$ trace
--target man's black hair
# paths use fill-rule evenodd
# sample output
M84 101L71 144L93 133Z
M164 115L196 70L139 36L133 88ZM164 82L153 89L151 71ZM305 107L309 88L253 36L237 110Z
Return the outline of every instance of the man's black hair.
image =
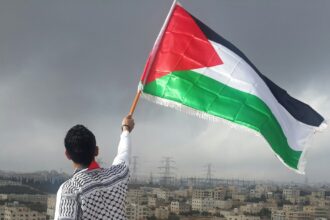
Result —
M85 126L81 125L75 125L68 131L65 137L64 142L65 147L67 151L73 162L86 166L86 167L90 165L90 164L94 158L96 147L96 140L94 134L88 129Z

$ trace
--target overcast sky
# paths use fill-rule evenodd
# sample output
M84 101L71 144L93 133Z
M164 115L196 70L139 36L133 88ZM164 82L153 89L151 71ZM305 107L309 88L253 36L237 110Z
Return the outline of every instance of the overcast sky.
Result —
M137 1L121 0L69 0L28 0L1 0L0 5L0 169L19 171L49 170L54 169L72 172L72 165L64 156L63 138L69 128L78 123L84 124L94 132L101 150L100 156L108 165L113 160L119 138L121 118L128 113L144 63L171 5L171 0L141 0ZM297 98L309 104L328 119L330 115L330 24L330 0L279 0L275 1L247 0L181 0L182 5L190 12L242 50L258 68L264 74ZM211 163L214 177L227 178L262 179L292 181L304 181L305 176L299 175L285 167L274 155L264 140L248 132L203 120L141 100L135 113L136 127L132 135L133 155L139 156L138 165L139 173L144 175L157 174L162 156L171 156L176 162L176 176L206 176L206 164ZM330 181L329 169L330 165L330 129L315 135L311 141L307 159L306 175L310 181Z

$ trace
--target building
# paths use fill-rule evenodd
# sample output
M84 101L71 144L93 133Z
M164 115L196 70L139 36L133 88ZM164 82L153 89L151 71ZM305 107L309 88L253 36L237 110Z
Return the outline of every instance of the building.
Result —
M170 205L170 210L172 213L179 214L180 212L180 202L178 201L172 201Z
M300 190L295 188L285 188L287 189L283 189L283 197L284 199L289 201L294 204L298 202L299 200L300 194Z
M127 201L128 203L141 204L146 204L148 203L148 199L146 194L145 194L143 190L139 189L129 189L127 193Z
M203 199L199 198L193 198L192 201L192 210L195 211L202 211L202 203Z
M8 200L8 195L6 194L0 194L0 201L4 201Z
M225 200L226 196L226 189L223 187L218 187L214 189L213 194L213 198L216 200Z
M262 196L266 196L266 198L268 193L268 196L272 195L272 192L278 189L277 188L277 187L272 186L274 185L259 184L257 186L256 184L255 191L255 197L257 198L261 198Z
M214 208L217 208L223 210L228 210L232 208L233 206L233 201L231 200L214 200Z
M168 208L169 207L161 206L155 209L155 213L154 214L157 219L168 219L170 212Z
M309 214L312 219L321 218L328 218L330 217L329 212L330 214L330 207L328 207L322 206L324 207L318 206L304 206L303 209L304 212Z
M2 196L6 195L8 201L16 201L23 202L36 203L47 204L48 195L36 194L2 194Z
M240 207L240 211L243 213L254 214L258 214L261 210L263 208L263 204L261 203L248 203L248 204L241 206Z
M172 201L170 205L170 210L171 212L176 214L187 213L191 211L191 206L189 204L182 202L176 201Z
M228 220L260 220L260 217L258 216L249 216L241 214L239 215L229 215L225 216L225 219Z
M157 198L161 199L165 201L168 201L171 196L172 198L172 194L170 190L166 189L157 188L153 190L153 193L156 194Z
M19 182L9 180L0 180L0 186L18 186L23 185Z
M271 198L273 199L267 199L267 201L265 203L265 207L271 210L275 209L276 211L278 208L278 200Z
M222 220L225 218L213 216L211 217L194 216L190 216L184 217L184 216L180 216L180 220Z
M148 216L149 217L151 216L151 212L150 208L146 205L132 204L127 204L126 209L126 215L128 220L146 220Z
M0 204L0 220L4 220L4 216L5 206L1 206Z
M213 190L211 189L194 189L192 194L192 198L195 199L213 198Z
M283 211L287 212L292 211L298 211L302 210L302 207L297 205L283 205Z
M177 197L175 198L180 197L185 198L189 196L189 193L187 189L182 189L180 190L175 190L173 193L174 197Z
M280 210L274 210L276 211L272 211L271 216L271 220L285 220L286 217L285 212L286 211Z
M289 211L287 212L286 213L286 220L310 220L311 218L310 214L302 211Z
M0 211L2 211L3 215L1 213L1 219L6 220L46 220L46 214L44 213L40 213L32 210L25 206L18 203L19 202L15 202L13 203L8 203L0 208Z
M313 191L311 194L312 197L317 198L324 199L325 197L325 192L326 194L325 190L321 190L317 191Z
M148 196L148 206L150 207L154 207L158 206L158 202L159 204L158 199L159 198L152 196Z
M47 215L48 219L54 219L55 212L56 200L56 196L55 194L53 195L49 195L47 201Z
M232 194L232 199L235 200L242 202L244 202L247 198L247 194L241 193L234 193L236 194Z
M214 199L212 198L193 198L192 201L192 210L193 210L201 212L208 212L212 210L213 210L214 206Z

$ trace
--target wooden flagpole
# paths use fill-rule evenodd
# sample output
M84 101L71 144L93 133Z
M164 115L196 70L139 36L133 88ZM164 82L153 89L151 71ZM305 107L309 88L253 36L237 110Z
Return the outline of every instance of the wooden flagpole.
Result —
M137 92L133 101L130 109L129 114L130 115L132 116L134 112L139 99L141 94L141 90L137 90L139 91Z
M150 55L150 63L147 63L147 65L145 69L146 75L143 82L141 82L142 84L142 86L139 86L139 88L132 103L129 113L129 115L133 115L140 97L143 89L143 84L144 85L150 71L150 69L154 60L155 56L156 53L160 43L160 41L164 33L169 21L173 11L177 2L177 0L173 0L170 10L162 27L157 37L153 47L152 51Z

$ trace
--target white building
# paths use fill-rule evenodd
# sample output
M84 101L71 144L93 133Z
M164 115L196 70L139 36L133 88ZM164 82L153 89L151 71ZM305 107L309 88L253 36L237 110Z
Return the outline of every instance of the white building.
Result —
M304 212L309 213L312 219L321 218L329 218L330 216L330 207L322 206L324 207L318 206L304 206L303 209Z
M183 189L181 190L175 190L173 193L175 197L181 197L185 198L188 197L189 194L187 189Z
M5 206L1 206L0 204L0 220L4 220L4 214Z
M158 198L152 196L148 196L148 206L151 207L156 207L158 204Z
M213 190L211 189L194 189L192 194L192 198L199 199L209 198L213 198Z
M169 201L168 200L170 196L171 198L172 194L168 189L163 189L158 188L154 189L153 193L156 194L157 198L162 199L165 201Z
M3 220L46 220L46 214L37 212L32 210L27 207L16 202L8 204L7 204L1 207L0 210L3 214L0 215Z
M4 194L7 196L7 200L12 201L27 202L36 203L47 204L47 200L48 196L47 195L37 194Z
M321 190L317 191L313 191L311 195L312 197L317 198L324 199L325 197L325 190Z
M225 200L226 194L226 189L223 187L218 187L214 189L213 194L213 198L216 200Z
M147 218L147 217L151 216L151 211L149 207L145 205L133 204L127 204L126 207L126 215L128 220L146 220Z
M172 201L170 205L170 210L172 213L179 214L180 212L180 202L178 201Z
M173 213L178 214L190 212L191 208L187 203L176 201L172 201L170 205L170 211Z
M285 188L287 189L283 189L283 198L286 200L290 201L290 202L295 204L296 203L299 201L300 191L299 189L291 188Z
M221 209L222 210L227 210L231 209L233 205L233 201L231 200L214 200L214 207L217 208Z
M192 201L192 210L203 212L208 212L212 210L213 210L214 206L214 199L212 198L193 198Z
M248 203L248 204L241 206L240 207L240 211L243 213L256 214L260 212L263 207L263 204L261 203Z
M55 212L56 200L56 194L52 195L49 195L47 201L47 213L48 219L54 219Z
M170 211L169 211L168 207L162 206L159 207L155 209L155 213L154 214L157 219L168 219Z
M302 211L290 211L286 212L286 220L310 220L311 218L310 214L306 212Z
M287 212L292 211L298 211L302 210L302 207L297 205L283 205L283 211Z
M286 217L285 212L286 211L280 210L274 210L276 211L272 211L271 216L271 220L285 220Z
M23 185L19 182L9 180L0 180L0 186L18 186Z
M249 216L241 214L239 215L231 215L225 216L226 220L260 220L260 217L258 216Z
M197 211L202 211L202 203L203 199L199 198L193 198L192 201L192 210Z
M128 203L141 204L147 203L148 201L148 199L146 195L143 190L139 189L129 189L127 193L127 199L126 199Z
M232 199L235 200L242 202L244 202L246 200L247 196L246 194L240 193L236 193L232 194Z
M255 189L256 193L256 197L260 198L263 194L264 195L266 196L267 193L275 191L278 188L271 185L260 184L256 186Z

